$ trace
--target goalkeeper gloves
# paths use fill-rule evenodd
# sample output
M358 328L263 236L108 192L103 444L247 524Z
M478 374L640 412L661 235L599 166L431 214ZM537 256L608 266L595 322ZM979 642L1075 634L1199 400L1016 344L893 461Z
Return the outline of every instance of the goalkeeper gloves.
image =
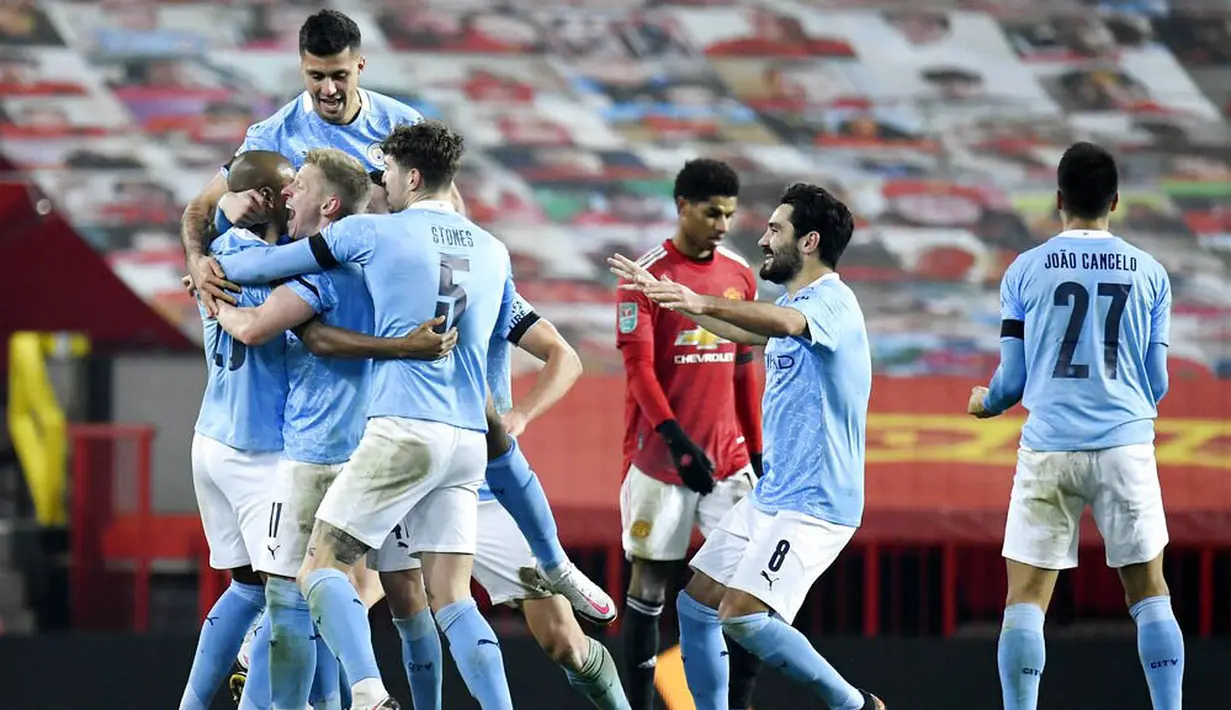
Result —
M700 447L688 438L676 420L670 418L655 428L664 438L681 479L686 487L703 495L710 493L714 487L714 481L712 477L714 466L712 462Z

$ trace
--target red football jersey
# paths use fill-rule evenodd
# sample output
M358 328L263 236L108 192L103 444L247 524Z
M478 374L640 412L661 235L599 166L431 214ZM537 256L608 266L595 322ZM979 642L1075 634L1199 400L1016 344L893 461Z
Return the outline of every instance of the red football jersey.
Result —
M643 295L629 290L618 292L617 345L621 348L636 341L652 345L655 375L676 418L686 435L705 451L715 465L715 479L728 477L750 463L735 405L735 373L737 354L750 355L750 346L738 345L709 333L687 317L652 303ZM751 300L756 298L756 281L746 261L729 249L718 247L712 259L699 262L683 256L669 239L640 258L639 263L658 278L665 275L700 294ZM625 471L630 464L658 480L678 485L682 484L663 437L653 430L654 423L644 413L627 385L624 447Z

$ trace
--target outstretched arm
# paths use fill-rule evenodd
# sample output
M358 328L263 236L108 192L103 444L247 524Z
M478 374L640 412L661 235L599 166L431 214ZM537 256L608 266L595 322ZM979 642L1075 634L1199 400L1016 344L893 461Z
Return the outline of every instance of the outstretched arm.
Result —
M458 332L454 328L443 334L436 333L433 329L444 324L445 318L439 317L423 323L406 336L390 338L380 337L325 324L318 319L312 319L293 331L302 340L309 351L318 356L351 359L414 359L433 360L446 356L456 344Z

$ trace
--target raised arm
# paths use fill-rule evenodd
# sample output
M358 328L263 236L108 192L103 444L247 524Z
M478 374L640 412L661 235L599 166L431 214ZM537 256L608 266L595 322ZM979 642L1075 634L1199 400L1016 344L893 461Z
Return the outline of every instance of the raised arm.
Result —
M370 256L374 245L374 232L368 216L346 218L325 228L321 233L286 245L250 248L231 255L219 257L218 262L229 280L242 284L266 283L300 274L317 273L334 268L344 262L365 263Z
M236 298L226 291L235 289L233 285L223 283L223 274L217 264L209 255L209 243L214 212L219 200L227 191L226 179L220 173L215 175L199 195L191 200L185 208L181 218L181 240L185 257L185 262L194 286L202 303L210 314L216 314L218 301L235 304Z

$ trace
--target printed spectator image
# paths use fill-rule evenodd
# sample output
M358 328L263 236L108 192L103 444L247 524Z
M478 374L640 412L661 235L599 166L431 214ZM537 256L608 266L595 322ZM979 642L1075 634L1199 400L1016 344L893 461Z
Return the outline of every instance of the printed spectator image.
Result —
M1231 0L0 0L0 269L0 408L0 708L276 710L727 710L1176 709L1223 707L1231 653Z

